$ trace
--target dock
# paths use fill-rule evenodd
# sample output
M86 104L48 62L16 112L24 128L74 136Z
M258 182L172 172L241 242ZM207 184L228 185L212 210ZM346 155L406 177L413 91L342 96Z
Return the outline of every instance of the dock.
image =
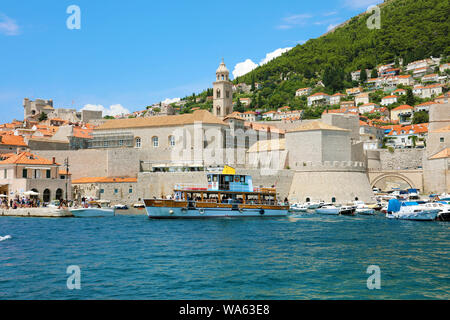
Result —
M0 209L0 216L28 217L41 217L54 218L73 217L72 213L67 209L42 208L19 208L15 209Z

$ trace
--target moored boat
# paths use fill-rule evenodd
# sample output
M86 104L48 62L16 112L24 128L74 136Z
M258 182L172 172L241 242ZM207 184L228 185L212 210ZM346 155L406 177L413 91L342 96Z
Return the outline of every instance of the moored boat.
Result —
M333 205L327 205L325 206L320 207L322 208L318 208L314 211L318 214L335 215L339 215L340 211L340 208Z
M345 206L341 206L339 209L339 213L342 215L355 215L356 211L356 208L352 206L348 206L349 205Z
M401 202L395 199L390 200L388 205L386 217L392 219L412 220L421 221L432 221L436 219L438 214L440 210L436 208L428 207L425 205L418 204L417 202Z
M356 214L363 215L373 215L375 214L375 210L373 208L369 208L363 201L354 201L354 205L356 208L355 210Z
M251 176L245 175L239 175L235 173L234 168L230 171L225 170L221 173L207 173L208 185L175 185L174 190L175 196L171 199L144 199L146 209L148 217L152 219L201 218L240 217L284 217L288 215L289 205L281 204L277 202L276 188L254 188Z
M298 203L294 203L294 204L290 206L290 211L297 212L307 212L308 208L306 205Z
M106 200L98 200L96 201L91 201L87 203L84 207L73 208L69 209L73 216L78 217L97 217L114 216L115 212L115 209L110 207L110 201Z

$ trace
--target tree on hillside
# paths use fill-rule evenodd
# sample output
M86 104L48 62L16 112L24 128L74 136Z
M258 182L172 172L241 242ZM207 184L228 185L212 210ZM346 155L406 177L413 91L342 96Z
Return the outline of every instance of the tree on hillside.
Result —
M415 112L413 116L412 123L413 124L428 123L429 121L429 116L428 112L424 111L418 111L420 112Z
M367 73L365 68L362 68L360 74L360 81L361 83L365 83L367 80Z
M39 120L40 122L43 121L47 120L48 118L46 113L42 112L41 112L39 116Z
M406 104L412 106L414 106L415 102L415 98L414 96L411 88L409 88L407 89L406 100Z
M371 78L376 78L378 77L378 73L376 68L373 68L371 71Z
M334 91L338 91L343 89L344 87L345 74L341 69L329 66L325 70L323 77L323 82L326 87L331 89Z
M239 98L238 98L234 108L235 111L243 113L244 112L244 108Z

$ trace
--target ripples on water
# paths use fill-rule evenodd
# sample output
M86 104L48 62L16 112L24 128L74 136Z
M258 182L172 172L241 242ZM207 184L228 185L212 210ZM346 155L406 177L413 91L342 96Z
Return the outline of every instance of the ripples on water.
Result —
M381 216L321 216L313 214L305 214L283 219L240 219L182 220L167 221L148 220L146 216L119 216L104 218L83 218L51 219L0 217L0 235L12 235L11 239L0 242L0 299L423 299L450 299L450 288L448 222L423 222L388 220ZM81 290L68 290L66 268L70 265L78 265L81 269ZM370 265L378 265L381 269L381 290L368 290L366 269Z

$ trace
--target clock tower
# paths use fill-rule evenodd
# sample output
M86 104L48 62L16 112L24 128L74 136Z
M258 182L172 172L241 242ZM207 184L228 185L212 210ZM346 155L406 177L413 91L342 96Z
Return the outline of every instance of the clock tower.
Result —
M222 58L222 62L219 67L216 71L216 80L213 84L213 114L218 117L224 118L225 117L233 112L232 95L232 84L229 78L229 72Z

